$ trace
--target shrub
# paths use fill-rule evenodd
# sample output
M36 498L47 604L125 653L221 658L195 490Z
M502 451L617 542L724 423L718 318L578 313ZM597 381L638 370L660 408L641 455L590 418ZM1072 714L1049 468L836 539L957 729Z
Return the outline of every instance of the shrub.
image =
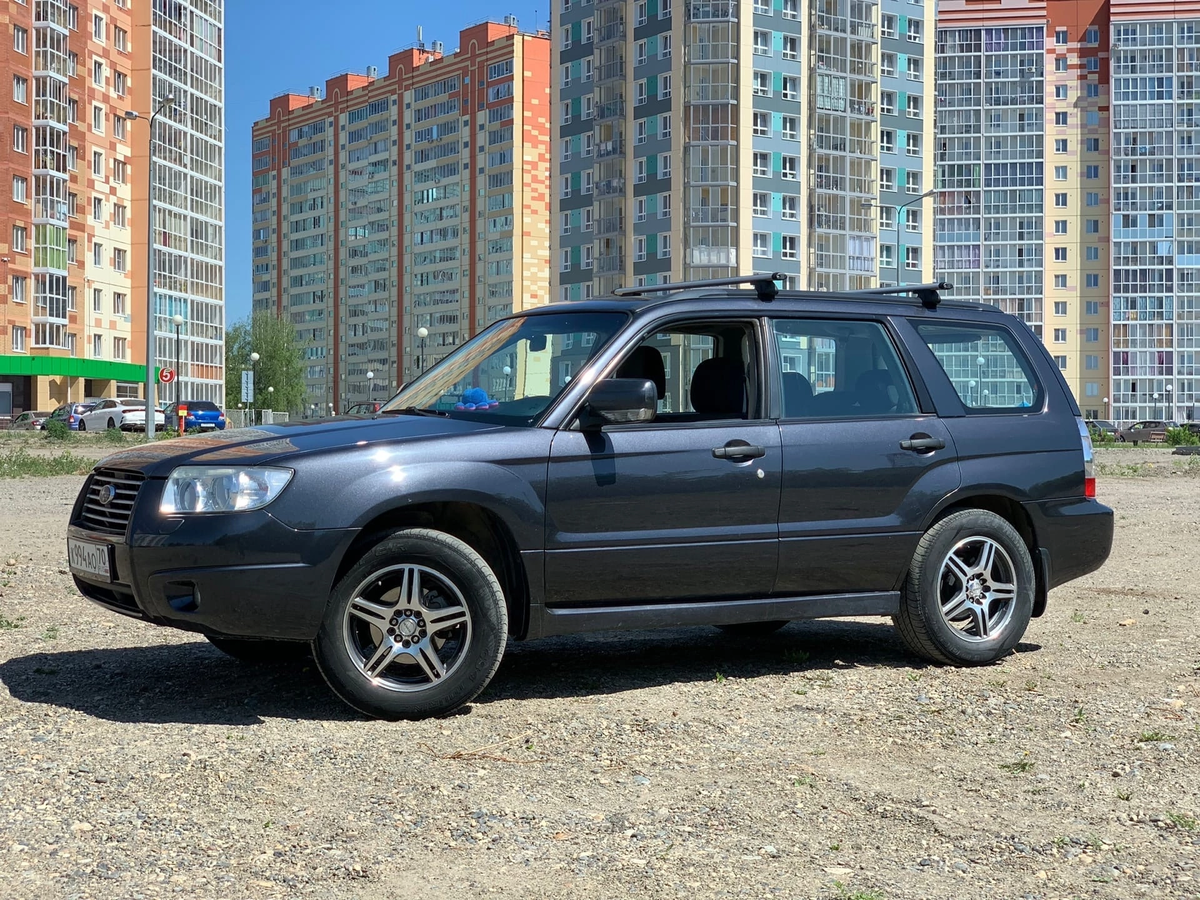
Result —
M125 437L123 432L117 427L106 429L104 435L104 439L107 443L118 444L125 444Z
M46 422L44 428L44 435L47 440L62 441L66 441L70 439L71 435L71 431L68 425L60 420L54 419Z
M1165 440L1166 443L1172 446L1193 446L1200 445L1200 436L1194 433L1186 427L1174 427L1167 430Z

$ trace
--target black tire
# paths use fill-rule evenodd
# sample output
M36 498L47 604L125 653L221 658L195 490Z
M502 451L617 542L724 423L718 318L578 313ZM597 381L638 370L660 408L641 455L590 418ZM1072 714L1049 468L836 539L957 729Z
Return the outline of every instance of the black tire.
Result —
M429 529L399 529L366 551L334 588L313 648L318 667L334 692L349 705L370 716L388 720L424 718L448 714L471 701L487 686L499 665L506 646L508 619L503 591L491 567L468 544L445 533Z
M87 429L86 422L81 418L78 424L77 431L86 431Z
M115 421L111 418L109 418L107 424L107 428L110 429L117 427Z
M215 647L228 656L248 664L275 664L296 661L304 658L310 651L309 645L303 642L270 640L239 639L209 636L205 638Z
M1002 658L1018 644L1030 621L1036 588L1034 571L1028 547L1010 523L992 512L974 509L954 513L934 524L920 540L903 589L899 613L892 618L905 644L916 654L934 663L963 666L984 665ZM980 575L984 549L988 543L1004 552L993 557L986 575ZM981 629L980 623L990 621L996 627ZM980 554L976 563L969 562L976 551ZM957 562L951 563L952 550Z
M790 620L775 620L770 621L735 623L715 626L725 633L739 637L760 637L772 634L789 624Z

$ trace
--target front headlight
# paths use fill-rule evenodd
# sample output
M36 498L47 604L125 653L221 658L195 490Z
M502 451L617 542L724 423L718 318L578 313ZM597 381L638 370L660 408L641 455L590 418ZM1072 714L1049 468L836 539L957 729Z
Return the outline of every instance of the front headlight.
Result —
M197 513L215 513L256 510L265 507L275 499L289 482L294 474L292 469L269 467L223 468L204 466L184 466L175 469L168 478L160 505L160 512L164 514Z

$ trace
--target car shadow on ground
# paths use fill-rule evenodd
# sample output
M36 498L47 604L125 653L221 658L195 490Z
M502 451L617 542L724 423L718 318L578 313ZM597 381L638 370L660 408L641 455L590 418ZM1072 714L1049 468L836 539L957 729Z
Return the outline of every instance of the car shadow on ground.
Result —
M928 665L907 651L890 625L851 621L797 622L765 637L732 635L710 627L568 636L527 643L511 642L493 682L473 704L512 700L599 696L667 685L790 674L816 676L847 669L922 670ZM364 718L336 699L319 674L311 657L272 665L250 665L230 659L205 642L39 653L0 663L0 680L18 701L62 706L114 722L252 725L273 718L350 722ZM1021 643L1020 653L1041 650L1037 644Z

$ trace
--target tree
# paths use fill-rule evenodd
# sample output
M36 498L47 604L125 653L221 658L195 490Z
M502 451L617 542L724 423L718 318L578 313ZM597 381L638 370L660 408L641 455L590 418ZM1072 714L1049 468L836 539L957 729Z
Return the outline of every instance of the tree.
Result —
M241 401L241 374L243 370L256 370L254 408L294 412L302 410L306 395L304 379L303 346L297 339L295 329L289 322L270 311L260 311L229 326L226 332L226 408L236 408ZM253 366L250 357L254 351L261 357ZM268 392L267 387L274 387L274 392Z

